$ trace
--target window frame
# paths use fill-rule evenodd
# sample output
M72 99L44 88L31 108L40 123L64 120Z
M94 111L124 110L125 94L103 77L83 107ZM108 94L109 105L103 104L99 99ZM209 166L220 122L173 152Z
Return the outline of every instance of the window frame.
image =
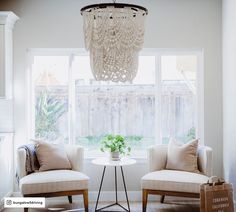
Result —
M140 52L140 56L155 56L155 100L156 98L155 105L156 110L155 115L155 123L156 129L155 140L156 140L155 144L162 144L162 139L161 130L162 124L160 119L161 115L162 104L158 104L161 102L162 89L161 78L161 56L192 55L196 55L198 59L196 81L196 118L196 138L200 138L200 144L203 145L204 143L204 53L203 49L188 49L172 48L168 49L154 48L145 48ZM68 134L69 138L69 144L75 144L75 133L74 129L75 123L75 97L75 81L71 78L72 72L72 65L74 56L87 56L90 54L86 50L81 48L65 49L64 48L50 49L35 48L33 49L28 49L27 52L27 87L27 93L28 97L27 106L28 111L27 116L28 127L27 134L28 141L34 137L34 112L34 107L31 106L34 104L34 84L32 80L32 68L34 56L68 56L69 60L68 73L68 86L69 90L68 94L69 104L68 109L69 127L68 125L69 130ZM142 158L146 156L144 153ZM90 158L89 154L87 157Z

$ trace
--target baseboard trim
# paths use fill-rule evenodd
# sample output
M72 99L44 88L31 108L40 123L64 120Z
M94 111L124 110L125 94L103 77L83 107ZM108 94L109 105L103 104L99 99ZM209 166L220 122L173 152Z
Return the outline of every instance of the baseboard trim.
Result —
M108 201L108 202L116 200L115 199L115 195L114 191L101 191L100 197L99 201ZM142 192L140 191L128 191L128 197L130 202L140 202L142 199ZM98 193L98 191L89 191L89 201L92 202L96 202ZM58 197L50 198L50 201L55 202L60 202L67 201L67 198L62 196L63 197ZM118 191L118 200L121 201L126 201L126 197L124 191ZM160 199L161 198L157 195L149 195L148 200L149 201L159 201ZM76 195L72 197L74 201L83 201L82 196L83 195ZM167 196L166 199L169 200L176 200L180 199L181 200L184 198L182 197L175 197ZM19 197L21 196L20 192L13 192L12 195L12 197Z
M113 201L115 198L115 193L112 191L102 191L100 197L99 201ZM130 201L141 201L141 191L128 191L129 202ZM89 194L89 201L93 201L93 202L97 200L98 191L90 191ZM124 192L122 191L118 191L118 199L121 201L126 201L126 197ZM56 197L54 198L50 198L50 201L58 201L63 200L66 198L64 197ZM82 202L82 195L77 195L72 197L76 202L77 200L79 201L81 200ZM19 192L13 192L11 196L13 197L17 197L21 196L21 193Z

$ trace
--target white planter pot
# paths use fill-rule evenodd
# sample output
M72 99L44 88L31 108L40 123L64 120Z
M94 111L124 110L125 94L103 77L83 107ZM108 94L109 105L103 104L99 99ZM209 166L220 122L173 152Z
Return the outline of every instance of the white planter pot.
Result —
M112 161L116 161L120 160L120 154L117 150L116 152L110 152L110 158Z

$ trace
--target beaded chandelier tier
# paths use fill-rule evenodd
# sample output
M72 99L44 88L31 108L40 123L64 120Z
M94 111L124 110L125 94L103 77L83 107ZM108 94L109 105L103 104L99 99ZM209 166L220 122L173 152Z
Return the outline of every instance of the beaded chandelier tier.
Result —
M148 13L147 9L137 5L113 3L107 3L105 4L96 4L87 6L81 9L81 14L83 15L84 25L84 31L85 47L90 53L90 65L94 76L96 80L104 81L123 82L130 81L131 83L137 73L138 67L138 56L139 52L142 48L144 40L145 24L145 20Z

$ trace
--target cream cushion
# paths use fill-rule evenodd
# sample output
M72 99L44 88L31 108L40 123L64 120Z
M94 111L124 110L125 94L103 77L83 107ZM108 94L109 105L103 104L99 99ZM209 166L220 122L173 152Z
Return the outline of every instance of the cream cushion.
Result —
M27 175L20 179L20 189L23 195L30 194L49 193L62 191L66 191L79 190L88 189L88 183L89 177L82 173L77 171L67 170L50 170L52 171L42 172L37 172Z
M64 149L63 145L57 144L51 144L47 142L40 141L36 143L36 153L40 166L39 171L55 170L60 169L71 169L71 165L66 153L65 148Z
M197 161L197 160L198 140L194 140L189 142L185 144L182 144L177 142L173 139L170 139L169 146L168 144L167 162L166 169L179 170L183 171L194 172L199 173Z
M151 172L142 177L141 184L143 189L160 190L165 191L186 192L195 193L199 193L200 191L200 184L205 183L207 182L209 178L207 176L200 174L182 171L170 170L161 170L159 171Z

